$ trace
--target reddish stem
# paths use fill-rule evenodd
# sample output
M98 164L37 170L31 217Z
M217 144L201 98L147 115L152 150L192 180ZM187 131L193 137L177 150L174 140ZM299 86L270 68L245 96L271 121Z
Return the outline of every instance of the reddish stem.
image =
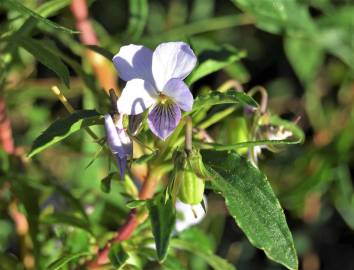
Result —
M89 12L86 0L73 0L70 7L73 15L76 21L76 27L80 32L80 40L82 44L87 45L99 45L99 43L95 32L89 19ZM118 91L118 87L116 81L116 77L112 71L111 64L107 59L91 50L87 50L86 55L101 85L108 95L108 90L112 88Z
M13 138L12 134L12 130L10 121L6 113L6 106L5 101L3 97L0 97L0 144L4 151L9 154L14 154L15 152L15 147Z
M137 216L137 209L132 209L129 214L126 221L118 230L115 236L109 241L106 244L98 253L97 257L93 260L86 264L88 269L95 269L100 267L104 264L108 263L108 256L109 250L112 244L120 242L129 239L132 234L138 225L139 225L140 221ZM151 198L153 196L157 183L159 179L154 175L150 175L144 182L142 187L139 193L139 199L143 200Z

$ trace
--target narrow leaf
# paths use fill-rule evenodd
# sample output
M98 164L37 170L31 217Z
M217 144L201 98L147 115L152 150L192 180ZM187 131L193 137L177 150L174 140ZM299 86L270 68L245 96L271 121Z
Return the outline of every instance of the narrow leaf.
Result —
M298 260L291 233L286 222L285 216L281 206L265 176L255 167L250 162L233 152L202 151L203 159L205 163L209 168L214 177L211 182L212 187L224 197L229 211L239 226L244 232L252 244L256 247L262 249L269 258L285 266L290 269L298 269Z
M89 252L79 252L77 253L64 255L60 258L56 260L50 264L45 268L48 270L58 270L73 260L90 254Z
M83 128L94 125L102 124L102 118L100 114L93 110L81 110L73 113L67 117L56 121L49 126L40 136L36 138L33 144L30 152L27 156L31 157L58 142L66 138L75 132Z
M16 10L22 14L24 15L28 15L45 24L53 28L69 33L73 34L74 33L79 33L77 32L57 24L49 20L37 13L33 11L25 6L20 2L16 0L8 0L10 1L5 1L5 6L10 9Z
M246 105L254 107L258 106L256 101L246 94L241 92L231 91L230 91L223 93L215 91L210 93L206 95L201 95L199 96L195 99L192 112L195 112L203 108L220 104L236 104L238 103L242 105Z
M42 44L40 41L30 38L22 36L18 41L21 47L22 47L31 54L41 63L48 68L57 74L60 79L64 82L67 87L69 87L69 71L65 64L64 64L59 57L54 54L44 46Z
M199 64L194 71L190 74L186 80L187 84L191 85L191 84L207 75L226 67L231 64L240 59L246 56L246 52L230 47L219 47L221 48L210 50L206 50L202 52L198 55Z
M171 236L173 230L175 226L176 216L175 208L170 197L166 202L163 196L159 194L155 199L148 202L148 206L150 215L150 220L155 241L158 260L162 262L166 257Z

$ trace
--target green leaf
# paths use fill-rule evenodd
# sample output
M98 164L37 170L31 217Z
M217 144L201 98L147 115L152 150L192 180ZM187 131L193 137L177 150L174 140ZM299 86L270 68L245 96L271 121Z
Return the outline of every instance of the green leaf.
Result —
M117 243L111 246L108 256L110 260L110 261L115 268L119 268L125 265L125 264L129 258L129 257L128 253L124 250L121 244Z
M246 51L238 50L230 46L223 46L225 47L220 47L216 49L205 50L198 55L199 64L188 77L186 80L186 84L190 85L196 81L212 73L222 69L246 56Z
M58 11L71 4L72 0L52 0L44 3L36 10L39 15L45 18L55 15Z
M116 172L112 172L102 179L100 183L101 183L100 185L101 191L103 191L105 193L110 193L111 187L111 182L113 178L114 177L118 175L118 173Z
M302 5L295 0L278 1L272 0L231 0L236 6L254 18L258 27L266 31L273 33L280 33L284 29L294 31L314 31L315 26L309 14L306 6Z
M298 269L298 260L291 233L286 222L285 216L281 206L265 176L255 167L251 163L234 152L220 152L210 150L206 151L202 151L203 160L215 177L210 181L213 188L224 197L228 210L253 245L258 248L262 249L269 258L285 266L290 269Z
M70 80L69 77L69 71L65 64L61 60L59 57L54 54L44 46L42 44L40 41L30 38L22 36L21 38L18 38L18 41L21 47L22 47L31 54L41 63L48 68L57 74L60 79L64 82L67 87L69 87Z
M24 15L28 15L45 24L53 28L69 33L73 34L74 33L78 33L78 32L59 25L49 20L37 13L33 11L25 6L20 2L16 0L8 0L10 1L5 1L5 5L8 9L12 9L17 11Z
M285 50L288 58L300 80L305 83L311 82L316 76L323 61L324 56L324 52L322 48L314 41L309 39L302 38L288 37L285 41ZM311 46L308 45L311 43Z
M129 208L136 208L146 205L147 201L148 200L134 200L127 202L126 206Z
M128 25L128 29L127 33L132 40L137 40L142 34L144 30L147 21L149 8L148 7L148 1L146 0L138 0L134 1L129 1L129 9L130 13Z
M69 254L63 255L62 257L56 260L50 264L45 268L48 270L58 270L73 260L91 254L88 252L77 252L79 253Z
M159 261L162 262L166 257L171 236L172 232L175 227L176 215L175 208L170 197L165 201L164 197L161 193L159 196L155 197L155 199L148 202L150 220L155 241L157 256Z
M213 253L212 251L208 251L197 244L190 240L175 239L171 239L171 247L178 249L185 250L197 255L206 261L213 269L218 270L235 270L236 268L225 260L214 254Z
M206 107L222 104L236 104L240 103L242 105L246 105L254 107L257 107L258 105L256 101L245 93L233 91L229 91L224 93L214 91L205 95L201 95L196 98L193 105L193 109L192 112L195 112Z
M37 154L47 148L60 141L61 141L80 129L88 127L94 125L102 124L102 116L94 110L79 110L71 114L67 117L56 121L49 126L40 136L36 138L33 144L30 152L27 156L31 157Z

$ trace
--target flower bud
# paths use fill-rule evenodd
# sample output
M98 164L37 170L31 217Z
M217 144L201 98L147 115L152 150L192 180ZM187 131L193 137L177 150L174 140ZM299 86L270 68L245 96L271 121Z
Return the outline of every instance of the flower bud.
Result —
M192 151L187 153L186 151L177 150L174 154L174 161L175 165L174 178L171 184L171 189L170 187L171 194L174 199L177 197L183 202L192 205L198 204L202 201L205 185L205 179L207 179L209 174L204 166L200 153L197 149L193 149Z

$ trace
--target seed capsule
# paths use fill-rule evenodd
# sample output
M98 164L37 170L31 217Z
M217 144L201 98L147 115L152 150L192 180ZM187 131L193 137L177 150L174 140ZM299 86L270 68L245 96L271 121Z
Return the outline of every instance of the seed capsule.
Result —
M180 182L180 185L178 194L178 198L183 202L192 205L198 204L202 201L204 192L205 184L204 180L200 178L192 171L188 170L185 170L178 173L177 177Z

